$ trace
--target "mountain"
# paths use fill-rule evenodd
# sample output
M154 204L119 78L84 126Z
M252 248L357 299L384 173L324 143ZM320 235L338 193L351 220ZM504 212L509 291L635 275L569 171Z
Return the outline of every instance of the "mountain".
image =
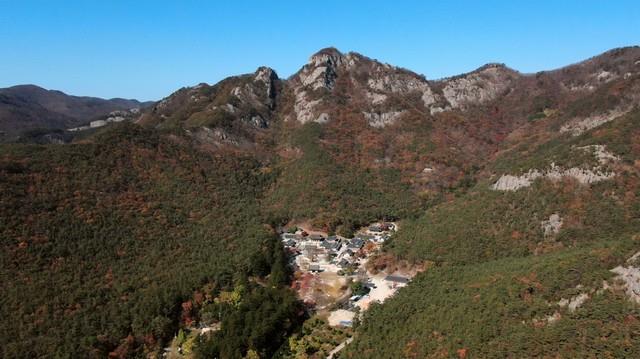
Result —
M226 145L260 154L278 153L277 159L296 162L300 147L294 144L298 133L318 124L317 135L321 149L337 164L377 171L390 170L398 172L404 182L428 198L466 186L486 161L509 144L512 138L530 130L545 131L550 136L571 117L590 115L620 108L626 110L638 101L638 47L613 50L583 62L560 69L532 74L522 74L501 64L487 64L467 74L432 81L408 70L381 63L356 53L344 54L333 48L324 49L313 55L302 68L288 79L279 79L273 70L262 68L252 74L228 78L213 86L203 85L180 90L161 101L143 116L142 124L151 124L158 128L184 128L206 146ZM266 83L258 78L270 78ZM299 192L310 193L310 188Z
M10 139L26 131L38 129L42 130L63 129L71 128L87 123L91 120L117 110L128 110L134 108L142 108L151 104L150 102L142 103L136 100L131 100L116 98L107 100L93 97L81 97L68 95L60 91L49 90L33 85L21 85L0 89L0 130L3 134L4 140Z
M275 230L294 222L350 237L358 227L380 220L399 220L399 230L370 261L372 271L400 267L425 269L392 298L367 310L353 332L353 341L338 355L342 358L450 357L638 357L640 310L637 292L640 224L640 94L640 47L614 49L564 68L525 75L502 64L488 64L466 74L436 80L357 54L326 48L311 56L298 72L284 80L268 67L213 83L183 88L143 110L139 118L108 125L64 145L3 144L0 148L0 236L2 243L1 285L0 334L3 357L45 356L124 357L158 356L173 337L196 323L216 323L221 329L208 337L180 339L195 357L292 357L290 335L308 332L306 311L289 290L286 258Z

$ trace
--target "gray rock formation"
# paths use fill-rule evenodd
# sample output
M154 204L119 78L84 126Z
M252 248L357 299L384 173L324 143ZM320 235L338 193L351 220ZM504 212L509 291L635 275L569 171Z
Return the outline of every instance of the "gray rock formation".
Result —
M494 99L506 90L510 86L514 79L512 72L507 70L504 66L492 64L484 67L469 74L446 80L443 90L443 94L452 109L463 108L468 105L485 103Z
M365 119L370 126L377 128L381 128L394 123L399 118L403 115L404 111L392 111L394 112L377 113L367 112L363 112Z
M640 256L640 251L627 260L626 266L622 265L614 268L610 271L618 275L615 278L621 285L630 299L640 304L640 266L638 266L637 261Z
M545 236L551 236L557 234L560 230L562 226L563 220L559 214L555 213L550 216L548 220L542 221L541 226L544 232Z

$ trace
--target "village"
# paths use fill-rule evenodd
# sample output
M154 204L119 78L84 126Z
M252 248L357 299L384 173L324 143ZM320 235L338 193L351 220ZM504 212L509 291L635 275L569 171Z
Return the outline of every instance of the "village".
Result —
M373 271L366 265L373 256L381 251L382 246L398 228L397 223L386 222L372 224L357 231L352 239L319 231L315 231L305 225L292 225L280 230L280 237L284 248L288 255L288 264L293 272L291 286L311 314L323 319L332 327L351 328L361 315L374 302L382 303L386 299L394 295L399 288L406 286L415 274L415 270L396 270L390 273ZM199 335L210 334L221 329L221 322L207 323L202 322L197 325L178 332L168 347L164 348L163 357L177 359L189 357L188 352ZM331 358L353 339L348 338L330 352L328 357Z
M326 319L330 326L351 327L360 314L368 309L372 302L382 302L393 295L398 289L408 284L411 276L407 273L374 273L367 269L367 262L374 254L378 253L383 245L397 229L397 224L390 222L373 223L357 231L352 239L293 226L281 234L282 243L289 254L289 263L294 272L292 287L307 307L317 315Z

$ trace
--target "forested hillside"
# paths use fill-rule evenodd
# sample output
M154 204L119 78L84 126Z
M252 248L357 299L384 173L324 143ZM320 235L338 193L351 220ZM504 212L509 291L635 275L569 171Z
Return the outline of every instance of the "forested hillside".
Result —
M6 145L0 155L2 264L1 347L4 358L49 356L72 357L103 357L112 351L117 356L138 356L159 351L159 344L177 332L183 302L189 301L200 288L208 284L211 295L251 276L265 277L276 267L283 271L284 261L274 264L275 253L281 250L271 229L265 225L256 201L269 183L269 178L259 172L257 162L249 158L202 154L187 145L134 125L124 124L101 133L90 143L55 146Z
M387 247L388 252L415 262L427 261L431 267L394 298L367 313L354 341L343 355L348 358L387 358L401 353L406 357L445 357L460 356L487 358L510 357L638 357L639 308L625 293L626 289L612 270L619 266L634 265L628 259L640 250L640 206L637 198L640 194L640 148L637 141L640 129L640 112L636 110L610 123L578 137L564 135L519 153L507 152L492 164L497 176L480 182L464 196L431 208L422 218L403 222L402 229ZM535 179L530 185L513 190L501 191L492 186L498 175L515 172L526 173L532 168L545 168L552 162L565 168L576 166L586 171L602 160L604 148L609 159L600 171L616 174L600 182L587 184L568 176Z
M363 226L377 219L387 219L408 218L417 214L422 201L413 194L409 185L403 182L399 173L388 169L364 169L354 164L340 163L333 158L328 150L323 147L323 141L328 135L321 125L316 123L308 123L291 133L289 139L285 140L290 148L295 148L298 153L290 158L283 159L275 163L276 182L272 185L264 203L267 211L277 220L284 222L290 219L312 218L316 226L347 235L355 228Z

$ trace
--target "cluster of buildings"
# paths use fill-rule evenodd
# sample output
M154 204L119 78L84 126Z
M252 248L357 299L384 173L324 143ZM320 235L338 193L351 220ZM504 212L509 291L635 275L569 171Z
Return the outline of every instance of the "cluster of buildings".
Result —
M350 326L357 313L367 310L371 302L382 302L395 293L398 289L407 285L411 278L398 273L369 273L365 265L371 255L379 251L382 244L390 239L392 233L397 229L395 223L374 223L362 229L352 238L324 234L317 232L309 233L300 229L280 234L284 246L290 254L290 264L297 273L293 286L303 300L318 310L327 311L329 326ZM357 282L359 286L358 292L353 292L348 285ZM336 293L336 288L341 288Z
M284 246L291 254L291 263L295 269L308 272L335 271L345 272L358 267L361 259L366 258L367 253L364 249L368 243L374 243L376 248L390 238L390 231L396 228L394 224L383 223L370 226L368 230L362 232L350 239L335 235L327 236L320 234L309 234L301 229L293 233L285 233L281 235Z

